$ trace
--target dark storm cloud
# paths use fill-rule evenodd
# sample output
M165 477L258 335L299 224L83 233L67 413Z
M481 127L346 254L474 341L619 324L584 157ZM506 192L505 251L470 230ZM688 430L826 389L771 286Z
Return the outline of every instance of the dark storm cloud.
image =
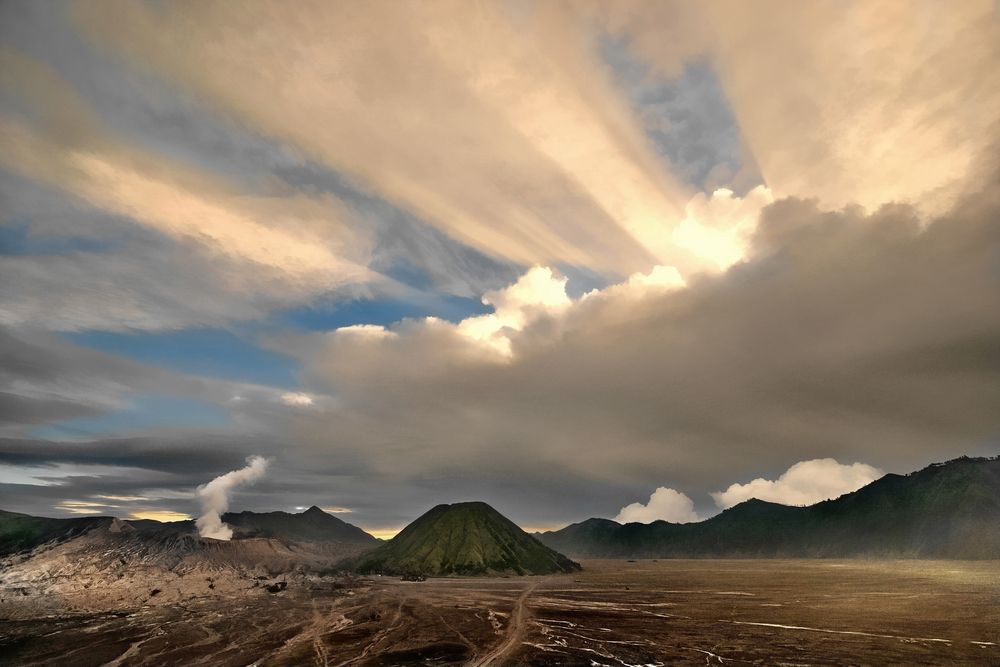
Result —
M101 413L102 409L66 400L45 398L36 399L7 392L0 392L0 423L27 424L39 424L57 420L71 419L76 417L93 416Z
M179 475L192 479L217 471L223 471L242 461L246 447L262 444L257 439L243 437L239 438L193 432L169 437L155 436L62 442L22 438L0 438L0 462L11 465L30 466L60 463L112 466L143 469Z
M49 515L70 515L74 510L64 507L64 501L94 503L93 511L108 515L127 516L132 512L147 510L166 510L193 514L198 507L193 494L196 487L229 470L242 466L248 451L280 452L281 448L276 439L189 431L130 438L114 438L67 442L10 438L0 439L0 504L6 510ZM265 487L272 503L283 496L285 488ZM294 479L286 474L287 481L294 487Z
M390 334L334 334L289 344L288 351L302 356L313 388L334 393L339 408L301 418L299 430L316 448L353 454L412 483L432 471L468 475L485 494L503 487L502 479L537 477L532 471L548 469L569 483L549 497L566 494L582 504L592 485L634 490L618 504L644 497L660 483L683 490L707 506L707 492L763 474L775 475L797 461L828 456L904 472L937 460L990 448L1000 430L1000 309L1000 228L996 188L964 200L953 212L924 226L910 208L892 205L867 216L859 209L821 211L814 202L790 199L771 205L762 216L750 259L723 275L695 280L687 290L640 296L600 294L511 335L513 355L507 363L477 356L475 345L444 323L403 322Z

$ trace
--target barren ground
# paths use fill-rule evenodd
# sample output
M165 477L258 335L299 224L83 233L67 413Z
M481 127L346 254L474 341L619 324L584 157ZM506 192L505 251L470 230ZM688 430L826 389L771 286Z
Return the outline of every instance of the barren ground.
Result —
M96 612L47 611L46 618L23 614L25 602L6 596L0 609L0 629L0 664L77 665L453 665L652 665L1000 664L1000 562L736 560L586 561L582 573L541 578L445 579L411 582L376 577L347 582L332 578L290 578L288 589L279 593L212 594L182 602Z

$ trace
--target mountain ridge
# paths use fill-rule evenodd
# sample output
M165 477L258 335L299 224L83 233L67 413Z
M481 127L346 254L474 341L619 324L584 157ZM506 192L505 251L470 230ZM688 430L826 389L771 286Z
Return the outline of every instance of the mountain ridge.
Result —
M380 544L380 540L361 529L313 505L305 511L295 514L282 511L225 513L222 517L222 521L234 529L234 536L250 536L280 538L307 541L333 541L362 544Z
M121 519L109 516L97 516L62 518L42 517L0 510L0 556L30 550L47 543L59 543L98 529L115 525L129 527L144 535L183 535L198 536L194 520L163 522L146 519ZM382 541L359 528L326 512L315 506L301 513L290 513L282 511L225 513L221 519L233 528L233 539L266 538L299 542L324 542L374 547Z
M637 557L666 558L753 557L1000 558L1000 457L961 457L903 475L890 473L852 493L804 507L788 506L752 498L701 522L682 524L664 522L619 524L608 519L590 519L535 536L545 544L576 557L632 558Z

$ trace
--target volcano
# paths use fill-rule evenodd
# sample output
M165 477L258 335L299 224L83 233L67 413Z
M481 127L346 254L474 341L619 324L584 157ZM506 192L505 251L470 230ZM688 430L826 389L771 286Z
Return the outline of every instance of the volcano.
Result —
M411 523L386 544L350 562L349 566L358 572L405 575L414 574L433 576L511 574L524 575L547 574L578 571L580 566L563 555L544 545L486 503L480 501L438 505Z

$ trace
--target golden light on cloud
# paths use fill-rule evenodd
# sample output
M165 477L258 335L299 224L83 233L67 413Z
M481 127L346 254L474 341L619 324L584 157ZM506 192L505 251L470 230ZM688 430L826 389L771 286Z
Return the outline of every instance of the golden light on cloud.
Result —
M584 19L554 5L529 8L533 21L500 4L438 3L368 3L363 12L338 3L300 2L294 14L278 3L249 2L236 9L223 3L173 3L157 7L111 3L77 5L76 18L82 27L110 49L119 49L217 104L227 114L295 147L333 170L347 174L460 241L491 255L526 264L563 262L629 272L660 263L683 265L697 260L671 240L670 231L681 219L692 189L680 183L650 145L635 112L621 96ZM106 30L111 16L118 29Z
M988 0L972 0L940 6L930 3L890 2L716 2L699 4L712 20L715 38L709 45L730 102L744 136L765 179L777 196L818 197L825 206L838 207L858 203L872 210L889 202L911 202L932 215L947 209L969 184L992 174L970 174L989 145L983 138L993 135L1000 116L1000 23L996 19L996 4ZM650 33L649 40L671 41ZM745 48L750 43L767 48Z
M265 188L264 193L243 191L223 176L131 144L105 129L70 84L44 65L25 56L0 49L0 83L21 94L21 101L41 114L34 124L12 115L0 113L0 165L78 197L96 207L122 216L237 265L249 262L253 271L238 271L229 287L239 290L325 291L345 282L364 282L375 277L366 267L369 257L369 242L349 223L350 213L336 198L328 195L311 195L284 188Z
M76 514L101 514L107 509L117 507L103 503L98 503L85 501L67 500L59 502L55 507L60 510Z
M335 514L342 513L351 513L355 510L346 507L332 506L324 506L319 508L326 512Z
M179 240L197 244L214 253L240 261L250 262L296 281L312 282L328 288L346 280L365 280L369 270L339 254L347 229L335 218L340 208L333 200L310 200L303 196L270 199L227 191L213 176L175 165L169 168L164 159L105 142L80 148L58 145L23 124L0 116L0 161L8 167L73 193L98 207L128 217ZM350 250L363 259L363 243Z
M313 405L315 401L313 397L308 394L301 392L285 392L280 397L280 401L286 405L296 407L307 407Z

